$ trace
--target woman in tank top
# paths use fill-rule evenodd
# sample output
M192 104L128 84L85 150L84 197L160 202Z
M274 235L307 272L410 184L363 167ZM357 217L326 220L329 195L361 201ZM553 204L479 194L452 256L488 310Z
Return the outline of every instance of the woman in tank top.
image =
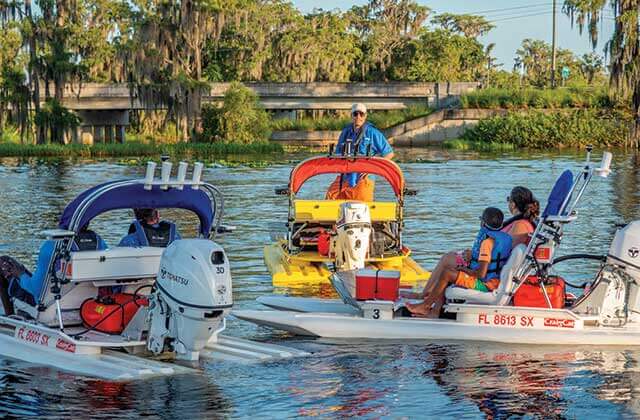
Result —
M508 207L512 217L505 221L502 231L512 236L512 243L514 248L520 244L528 244L531 235L535 229L535 222L539 216L540 210L539 203L528 188L520 186L516 186L512 190L510 194L507 198Z

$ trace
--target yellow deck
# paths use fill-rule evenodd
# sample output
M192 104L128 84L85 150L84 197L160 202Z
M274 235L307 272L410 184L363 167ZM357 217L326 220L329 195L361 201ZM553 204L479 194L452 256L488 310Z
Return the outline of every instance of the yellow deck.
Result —
M294 255L289 255L286 250L285 242L281 241L265 246L264 259L267 267L272 276L273 285L277 287L288 287L303 284L317 284L329 281L330 271L326 263L332 261L327 257L323 257L314 252L304 252ZM409 286L413 287L422 285L430 278L430 273L417 264L409 255L377 259L371 259L367 265L374 269L393 270L400 271L401 275L400 282L402 286Z

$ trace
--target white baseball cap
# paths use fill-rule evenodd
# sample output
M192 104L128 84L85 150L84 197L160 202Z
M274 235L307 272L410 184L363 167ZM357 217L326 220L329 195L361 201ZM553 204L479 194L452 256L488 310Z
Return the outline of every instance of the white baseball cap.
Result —
M352 114L357 111L361 112L365 114L367 113L367 109L365 105L362 103L355 103L352 105L351 112Z

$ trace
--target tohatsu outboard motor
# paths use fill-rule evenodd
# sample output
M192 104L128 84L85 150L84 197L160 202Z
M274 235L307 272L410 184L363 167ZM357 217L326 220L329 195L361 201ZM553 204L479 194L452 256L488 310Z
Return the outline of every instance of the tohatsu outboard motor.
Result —
M340 205L340 209L339 218L337 222L336 235L332 240L331 247L335 257L335 266L337 271L344 271L364 268L366 260L368 256L371 231L371 220L369 207L366 203L358 202L345 202Z
M162 255L155 288L149 299L148 320L149 330L146 347L156 355L166 351L175 351L177 360L198 360L200 351L207 343L211 337L222 329L223 319L228 313L232 305L232 286L228 260L223 249L214 242L206 239L187 239L176 241L169 245Z

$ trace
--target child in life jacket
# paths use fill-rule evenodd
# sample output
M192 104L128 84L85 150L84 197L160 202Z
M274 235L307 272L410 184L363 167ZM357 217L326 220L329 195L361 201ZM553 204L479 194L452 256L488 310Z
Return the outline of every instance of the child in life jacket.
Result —
M512 239L510 235L500 231L502 227L504 216L501 210L493 207L487 207L480 218L481 226L472 248L470 261L466 262L461 260L459 265L454 269L445 269L440 278L432 278L427 286L423 302L416 304L406 304L407 309L415 315L437 318L444 303L444 291L450 285L486 292L494 290L499 286L500 278L500 270L507 261L511 253Z

